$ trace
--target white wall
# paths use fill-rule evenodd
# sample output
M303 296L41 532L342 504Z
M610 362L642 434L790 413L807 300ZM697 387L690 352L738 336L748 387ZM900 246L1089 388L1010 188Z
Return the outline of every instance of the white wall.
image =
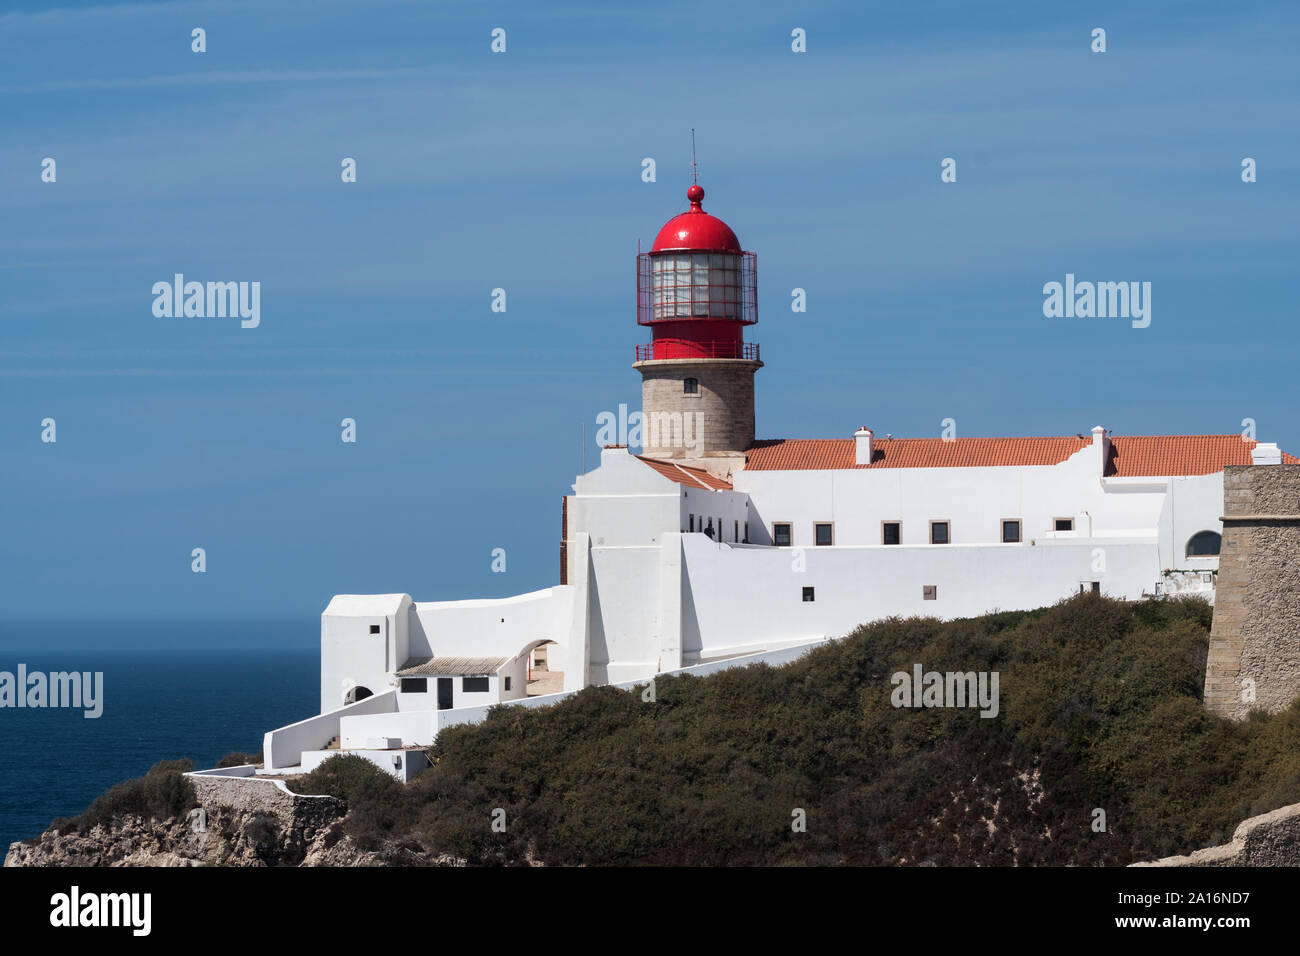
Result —
M422 750L363 750L350 751L350 755L362 757L394 776L403 783L408 782L429 766L428 757ZM330 758L340 755L337 750L307 752L303 754L302 765L304 772L310 772Z
M1124 533L1137 529L1155 530L1162 504L1161 485L1149 486L1136 494L1108 494L1103 480L1099 447L1090 444L1060 464L1048 466L936 468L848 469L796 471L740 471L733 474L733 487L749 494L752 513L750 543L770 544L773 523L791 522L794 546L815 547L814 523L833 521L835 545L880 545L882 521L902 521L902 544L928 544L931 520L948 520L953 544L1001 543L1001 520L1020 519L1025 541L1073 536L1054 533L1055 518L1075 518L1076 535L1107 530Z
M416 602L412 619L411 656L515 657L528 645L538 641L551 640L563 645L568 642L574 607L574 592L570 586L558 586L507 598L436 602Z
M657 675L648 675L644 678L620 682L611 685L623 690L631 690L644 686L651 677L675 674L701 677L728 669L763 663L773 666L780 666L792 662L807 653L822 641L816 641L726 660L683 668ZM485 720L489 711L489 706L439 711L436 715L436 730L451 726L479 723ZM578 691L567 691L555 694L528 698L510 703L509 706L540 707L550 706L572 696Z
M350 705L275 730L264 735L263 754L265 768L271 769L295 766L301 762L303 752L325 747L333 737L341 734L341 718L357 714L390 713L396 710L396 691L389 690Z
M705 659L784 641L844 635L862 623L891 615L922 615L949 618L1048 605L1078 591L1080 582L1099 580L1106 595L1136 599L1160 578L1154 539L1109 539L1104 546L1105 571L1095 571L1097 541L1054 541L1031 546L1007 545L889 546L786 549L718 545L687 534L683 539L686 586L683 614L690 628L684 638L688 653ZM937 586L937 600L923 600L923 585ZM814 587L814 602L802 601L802 588Z
M527 684L529 660L531 652L526 652L517 656L498 669L498 677L499 699L503 701L518 699L527 696ZM507 676L510 680L510 690L504 688ZM561 662L557 656L557 671ZM551 645L558 650L559 645Z
M1222 534L1223 526L1219 518L1223 511L1223 473L1219 472L1211 475L1170 478L1170 493L1161 518L1161 558L1162 568L1174 569L1211 570L1218 568L1218 557L1198 558L1186 558L1186 549L1189 538L1201 531L1211 531Z
M434 711L430 710L343 716L340 721L340 750L366 749L368 740L379 737L400 738L403 746L427 746L432 743L435 731Z
M337 595L321 616L321 667L320 712L325 713L344 705L349 688L355 685L365 686L373 695L391 689L390 676L406 659L409 649L410 596L402 595ZM369 633L372 626L379 627L379 634Z
M737 543L745 541L747 524L754 520L750 513L749 496L740 492L721 490L717 491L683 487L680 511L680 531L689 533L692 527L690 516L694 516L694 532L703 534L711 522L715 529L714 540Z

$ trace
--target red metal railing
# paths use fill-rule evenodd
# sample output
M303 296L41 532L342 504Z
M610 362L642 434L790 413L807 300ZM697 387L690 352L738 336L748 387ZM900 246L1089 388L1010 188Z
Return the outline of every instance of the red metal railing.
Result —
M660 338L648 344L636 346L636 361L700 358L715 358L760 360L759 343L726 341L722 342L700 342L684 339L671 339Z

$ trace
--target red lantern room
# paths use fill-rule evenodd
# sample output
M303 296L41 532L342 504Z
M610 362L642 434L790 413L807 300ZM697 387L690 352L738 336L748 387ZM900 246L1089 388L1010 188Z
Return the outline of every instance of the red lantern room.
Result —
M675 359L758 359L758 344L743 342L743 327L757 322L756 254L743 251L733 231L723 221L702 210L703 189L696 183L686 191L691 209L670 219L659 232L650 251L638 255L637 284L637 322L652 328L652 343L636 347L636 361Z

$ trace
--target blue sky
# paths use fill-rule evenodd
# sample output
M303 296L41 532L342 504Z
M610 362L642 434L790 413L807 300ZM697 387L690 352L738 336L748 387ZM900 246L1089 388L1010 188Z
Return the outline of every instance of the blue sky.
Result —
M1295 307L1300 11L1280 4L891 4L657 3L652 5L396 2L91 3L59 7L9 0L0 12L0 503L0 642L30 634L17 620L313 619L334 592L409 591L417 600L510 595L557 581L560 502L581 462L584 422L593 462L596 415L638 402L633 256L685 202L693 126L706 202L759 257L759 437L847 437L860 423L900 436L935 436L948 416L961 436L1073 434L1103 423L1117 434L1232 433L1254 417L1261 437L1297 452ZM1070 272L1082 279L1152 282L1152 324L1043 318L1041 286ZM263 319L255 330L231 320L154 318L151 285L179 271L191 279L260 281ZM358 183L340 183L342 157L357 158ZM940 159L957 158L958 182L940 183ZM208 572L190 573L191 548L207 549ZM356 445L338 440L343 417L358 421ZM1107 53L1090 53L1090 30L1107 29ZM807 289L808 312L790 312L791 288ZM507 29L507 53L489 52L492 28ZM808 53L790 52L792 28L807 29ZM1241 183L1240 161L1256 158L1259 182ZM492 288L507 289L508 312L489 311ZM57 183L39 181L43 157L57 159ZM44 417L57 419L57 444L39 441ZM190 52L194 26L207 29L207 53ZM657 183L641 182L642 158L657 159ZM494 547L507 549L507 573L491 573Z

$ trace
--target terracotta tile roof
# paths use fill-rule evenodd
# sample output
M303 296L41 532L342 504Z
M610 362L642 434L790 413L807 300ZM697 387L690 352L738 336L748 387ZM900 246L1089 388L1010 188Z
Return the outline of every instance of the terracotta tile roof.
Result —
M875 439L873 443L873 462L869 465L855 465L855 439L774 440L757 442L748 450L746 470L781 470L871 468L916 468L1045 465L1057 464L1091 443L1091 437L1085 440L1070 436L1033 438L960 438L948 441L938 438L902 439Z
M1251 465L1251 451L1257 442L1243 439L1239 434L1193 436L1135 436L1113 437L1111 454L1106 471L1107 476L1179 476L1208 474L1222 471L1226 465ZM1295 456L1283 453L1284 464L1296 464L1300 462Z
M450 656L452 657L412 657L407 659L397 673L400 676L433 675L492 675L511 658L499 657L483 658Z
M634 456L665 477L693 488L705 488L709 490L732 490L732 484L717 478L702 469L681 465L668 461L649 458L641 456Z
M755 442L748 451L746 470L794 470L1027 466L1057 464L1092 443L1091 434L1086 437L960 438L949 441L938 438L874 440L872 464L855 465L855 439L768 440ZM1118 477L1199 475L1218 472L1225 466L1250 464L1250 452L1255 443L1234 435L1201 436L1136 436L1112 437L1112 449L1105 475ZM1283 461L1288 464L1300 463L1296 457L1284 454Z

